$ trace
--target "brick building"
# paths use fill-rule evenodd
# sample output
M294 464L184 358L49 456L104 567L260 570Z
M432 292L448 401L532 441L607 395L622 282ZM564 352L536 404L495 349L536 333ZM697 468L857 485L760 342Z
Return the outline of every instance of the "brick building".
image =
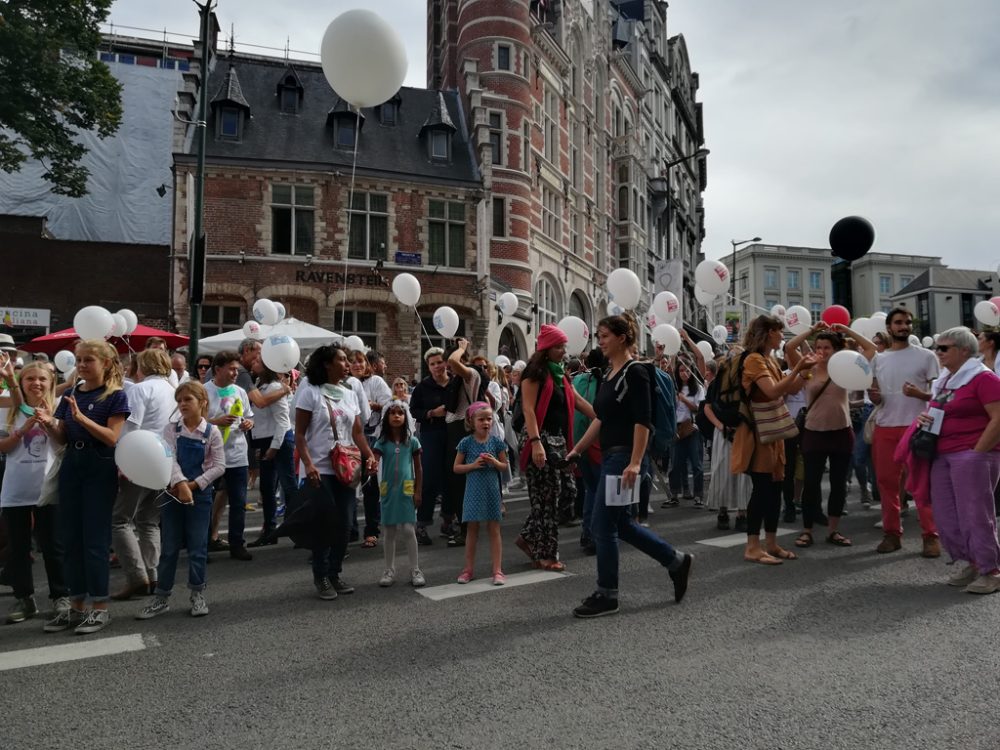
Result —
M206 158L205 215L208 255L201 337L241 327L256 299L266 297L282 302L290 315L346 335L355 334L388 356L390 373L410 376L422 370L421 354L429 344L412 309L402 308L391 294L389 283L398 272L412 272L423 286L418 312L434 344L441 343L430 321L436 307L453 306L462 320L460 331L482 346L486 345L486 267L478 253L483 202L480 177L473 158L460 99L455 92L402 88L392 100L357 115L332 91L318 65L230 53L213 67L206 90L210 100ZM187 254L193 223L194 146L174 156L176 201L172 298L179 328L187 328ZM348 206L356 147L354 201Z

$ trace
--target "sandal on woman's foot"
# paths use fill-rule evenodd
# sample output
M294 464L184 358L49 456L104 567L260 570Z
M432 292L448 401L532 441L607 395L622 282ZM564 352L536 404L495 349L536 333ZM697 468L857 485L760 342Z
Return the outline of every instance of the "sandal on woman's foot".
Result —
M779 547L767 550L767 554L775 558L782 560L794 560L798 559L795 553Z
M852 546L852 541L844 536L839 531L831 532L826 539L827 542L833 545L843 547L848 547Z
M745 561L758 563L766 565L778 565L782 564L782 560L775 558L762 550L755 556L745 553L744 558Z
M362 548L375 548L377 545L377 537L373 536L367 536L364 540L361 545Z
M532 558L532 552L530 547L526 541L522 536L518 535L514 540L515 546L517 546L524 554L530 558Z
M795 546L802 548L812 547L814 541L811 532L803 531L794 541Z
M556 560L539 560L535 562L535 567L545 571L556 572L563 572L567 568L563 562Z

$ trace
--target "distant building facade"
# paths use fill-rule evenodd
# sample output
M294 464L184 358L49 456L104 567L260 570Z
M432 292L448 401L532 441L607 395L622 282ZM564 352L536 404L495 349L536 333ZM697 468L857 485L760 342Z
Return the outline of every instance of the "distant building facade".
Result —
M914 314L914 332L922 338L958 326L965 326L975 330L983 327L976 319L973 312L976 304L981 301L991 299L995 294L993 290L994 273L989 271L964 270L941 267L929 267L891 297L892 306L904 307Z

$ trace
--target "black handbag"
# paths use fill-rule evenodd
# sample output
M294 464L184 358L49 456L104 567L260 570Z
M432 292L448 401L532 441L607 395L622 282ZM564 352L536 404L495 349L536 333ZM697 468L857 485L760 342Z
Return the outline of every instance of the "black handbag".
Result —
M933 461L936 456L937 446L939 436L920 428L911 435L909 446L911 453L915 456L924 460Z

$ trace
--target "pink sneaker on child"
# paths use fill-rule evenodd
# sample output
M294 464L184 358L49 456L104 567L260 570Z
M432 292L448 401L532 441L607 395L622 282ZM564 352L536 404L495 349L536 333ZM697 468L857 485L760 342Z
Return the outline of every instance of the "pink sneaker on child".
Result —
M472 568L464 568L456 580L460 584L466 584L473 580L473 572Z
M492 581L494 586L501 586L505 584L507 580L505 574L501 571L497 571L493 576Z

